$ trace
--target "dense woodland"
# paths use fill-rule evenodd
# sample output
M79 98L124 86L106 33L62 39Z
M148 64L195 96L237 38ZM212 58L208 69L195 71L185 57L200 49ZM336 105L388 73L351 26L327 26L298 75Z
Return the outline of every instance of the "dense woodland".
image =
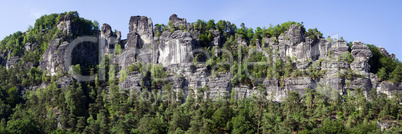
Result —
M99 81L97 77L94 82L78 82L74 80L73 84L65 88L59 88L56 81L62 76L72 76L68 73L59 72L54 76L50 76L38 67L41 56L47 48L50 40L58 38L69 41L80 36L87 35L96 36L99 27L97 22L80 18L77 12L45 15L38 19L34 25L29 27L26 32L17 32L6 37L0 42L0 49L3 53L10 52L12 56L21 56L21 61L10 70L0 65L0 133L148 133L173 133L177 134L214 133L301 133L305 134L314 133L402 133L402 93L397 93L390 99L383 93L378 94L375 88L371 90L369 95L365 97L361 89L355 89L350 95L328 94L311 89L305 89L305 94L302 96L296 92L291 92L287 98L280 102L273 101L271 95L266 93L264 87L259 88L260 93L245 99L237 98L235 90L228 96L215 101L208 98L208 87L190 90L187 96L183 96L182 91L173 92L172 84L165 81L154 81L153 78L163 78L170 75L161 65L157 65L137 63L133 64L127 69L119 70L116 65L109 65L109 58L104 58L97 67L88 68L78 65L74 65L75 70L84 74L90 74L97 75L97 70L104 69L108 73L105 81ZM195 56L194 64L204 60L209 68L223 61L227 61L229 57L225 54L217 55L212 54L215 48L210 48L208 44L213 40L211 29L218 30L225 41L222 47L231 51L234 57L247 55L249 48L254 48L257 41L261 41L263 37L277 37L292 25L299 25L304 27L302 23L288 22L266 28L248 28L242 23L239 28L234 24L227 21L221 20L216 23L212 20L207 21L199 20L189 28L182 26L176 27L171 24L155 24L155 35L160 36L163 31L169 31L182 30L187 31L196 30L200 31L200 45L211 53L212 57L207 60L201 53ZM306 76L317 78L323 73L318 64L307 70L295 70L291 62L295 60L290 57L286 60L267 58L261 53L253 53L248 60L268 62L268 65L260 65L248 68L254 78L276 78ZM373 53L370 63L372 72L378 75L381 80L388 80L394 82L402 82L402 62L383 56L375 45L368 45ZM119 89L118 83L125 80L128 73L140 72L151 82L151 88L144 87L141 92ZM233 65L219 65L215 70L211 70L211 74L215 75L232 70L243 75L234 74L231 84L238 84L251 85L253 81L244 75L244 62ZM80 26L80 31L74 35L67 35L56 28L59 18L67 14L72 14L74 23ZM303 30L307 36L315 40L322 39L322 34L316 29ZM21 91L22 87L37 86L43 83L48 84L46 88L26 91L22 96ZM249 42L250 46L238 46L236 40L237 36ZM383 131L376 125L383 122L388 122L392 127ZM24 51L25 43L34 43L39 44L30 50ZM338 60L353 61L353 57L348 53ZM121 53L120 45L117 44L116 55ZM26 61L34 64L32 68L25 66ZM158 93L169 94L166 96L157 96ZM272 52L268 47L266 51L272 56Z

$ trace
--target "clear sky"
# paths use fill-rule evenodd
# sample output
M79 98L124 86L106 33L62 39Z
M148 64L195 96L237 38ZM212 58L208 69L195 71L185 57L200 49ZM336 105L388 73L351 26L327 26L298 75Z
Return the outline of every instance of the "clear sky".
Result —
M73 0L57 1L53 0L39 1L1 0L0 14L1 18L0 25L0 39L17 31L25 31L29 25L34 25L36 19L45 14L55 13L59 13L67 11L78 11L80 16L90 20L98 20L99 24L107 23L111 25L113 29L121 30L124 39L128 31L129 16L140 15L151 17L154 23L162 23L167 24L169 18L171 14L175 13L182 18L186 18L188 22L194 22L198 19L207 20L211 19L220 20L227 20L239 26L243 21L247 27L269 27L270 24L276 25L288 21L304 22L305 28L318 28L326 37L331 35L338 34L348 41L353 41L357 40L386 48L389 53L395 53L398 59L402 59L402 1L339 1L325 1L311 0L307 1L293 0L286 1L282 0L273 1L263 0L250 0L244 1L230 0L226 1L212 0L200 0L196 1L184 0L170 0L152 1L146 0L114 1L110 0L106 1L94 0Z

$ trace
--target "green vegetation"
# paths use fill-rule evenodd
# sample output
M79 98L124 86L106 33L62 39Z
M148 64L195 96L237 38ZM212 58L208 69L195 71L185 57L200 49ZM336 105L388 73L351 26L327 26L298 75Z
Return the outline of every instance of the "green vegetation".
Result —
M123 52L122 51L121 45L117 44L115 44L115 55L119 55Z
M318 32L317 28L313 28L315 29L308 29L307 33L306 31L306 36L309 37L314 40L321 38L322 38L323 34L319 31Z
M379 49L375 46L370 44L366 45L369 47L372 53L372 57L369 60L369 65L371 66L370 71L371 72L375 74L382 80L389 80L393 82L402 82L402 78L401 80L402 74L402 63L396 60L394 60L390 57L387 57L381 53Z

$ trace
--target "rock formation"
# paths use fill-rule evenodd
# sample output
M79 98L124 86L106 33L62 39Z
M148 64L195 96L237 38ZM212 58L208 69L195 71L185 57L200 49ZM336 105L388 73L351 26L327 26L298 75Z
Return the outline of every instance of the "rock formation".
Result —
M234 74L226 73L213 73L210 67L204 64L192 64L195 53L200 52L200 31L193 29L190 24L183 18L179 18L174 13L168 20L176 27L187 27L182 30L176 29L172 34L171 30L164 30L159 37L155 37L152 20L145 16L131 16L129 23L129 32L127 35L127 44L122 44L126 41L121 41L121 32L117 31L113 33L111 26L107 24L103 24L99 35L103 50L106 54L110 54L115 44L121 44L123 49L121 54L115 55L115 59L113 59L120 69L126 69L131 65L139 62L145 64L150 63L163 65L168 73L168 77L160 79L166 83L171 83L174 91L181 91L184 93L197 92L198 89L208 87L203 97L210 97L216 100L222 97L230 97L233 92L236 98L242 98L249 97L263 93L268 94L268 98L276 101L280 101L287 97L290 92L295 91L302 95L306 89L314 89L327 95L333 95L333 92L341 94L345 94L347 90L353 91L357 88L363 89L364 94L368 95L370 90L377 87L377 91L384 93L391 97L393 93L402 91L401 83L393 83L379 80L376 75L370 73L370 66L368 62L372 54L369 48L361 42L357 41L353 42L353 47L349 48L344 40L339 40L333 41L320 38L314 39L305 36L303 27L299 25L291 25L288 30L277 37L258 39L255 47L257 51L265 51L269 46L274 62L277 57L284 61L290 58L295 59L292 64L294 70L303 71L307 71L312 70L317 73L315 77L307 75L277 78L268 78L246 85L242 83L232 83ZM64 70L64 64L62 59L65 49L68 45L68 41L62 41L61 38L49 41L49 47L42 56L40 63L40 69L45 70L52 75ZM142 73L134 71L128 74L126 79L120 82L119 86L126 89L141 91L145 89L151 89L152 82L153 78ZM85 57L79 60L87 62L91 60L96 61L97 57L91 56L83 56L88 54L95 55L96 49L91 48L80 48L80 51L74 51L76 57ZM222 47L224 39L219 31L211 29L210 31L213 37L209 45L217 48ZM68 14L59 23L58 28L71 34L71 28ZM250 42L239 37L235 39L237 43L244 46L248 46ZM382 54L391 57L395 56L388 54L385 49L379 48ZM353 57L353 61L349 61L342 59L349 54ZM5 61L0 61L3 65ZM27 48L29 51L29 43ZM0 53L0 56L5 54Z

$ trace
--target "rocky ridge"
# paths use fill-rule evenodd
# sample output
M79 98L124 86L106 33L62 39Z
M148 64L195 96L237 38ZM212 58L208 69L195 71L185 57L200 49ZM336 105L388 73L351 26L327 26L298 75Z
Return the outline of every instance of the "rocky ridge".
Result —
M102 48L99 49L106 54L111 54L115 44L121 44L123 48L121 55L115 55L114 61L118 64L119 69L127 69L129 66L138 62L146 64L149 63L163 65L169 74L164 80L173 84L174 91L182 90L186 93L193 91L197 92L198 88L203 87L208 87L208 96L216 100L219 96L230 97L231 92L235 92L237 97L243 98L262 93L258 89L262 86L268 96L273 96L272 100L279 101L286 97L289 92L296 91L303 95L305 89L314 89L326 92L327 88L343 94L347 93L346 90L354 90L357 88L362 88L366 96L371 89L376 88L378 92L386 93L390 98L394 92L402 92L402 87L400 83L394 83L386 81L380 81L377 76L369 72L370 68L368 61L372 54L369 48L359 41L354 41L350 52L346 42L342 40L334 40L318 39L314 40L306 36L301 26L297 25L291 25L288 30L278 37L264 38L256 44L257 51L261 51L268 47L272 49L273 56L284 60L288 57L295 57L293 64L295 70L307 70L314 65L314 70L320 70L320 77L314 78L307 76L300 76L277 79L273 78L268 78L262 81L257 81L252 85L232 84L233 74L225 73L212 74L210 68L204 64L200 64L196 65L192 63L196 51L200 48L199 31L191 28L191 24L187 22L185 18L179 18L175 13L168 19L176 27L185 26L185 30L163 31L161 35L156 37L154 32L152 19L145 16L133 16L130 18L126 44L122 44L120 31L113 32L111 26L107 24L103 24L100 31L99 37ZM65 70L63 60L64 52L69 43L60 38L49 41L49 47L42 56L40 63L40 69L45 70L51 75L56 75L57 72L62 72ZM127 79L118 84L123 88L143 91L143 88L150 89L150 80L143 77L141 73L138 72L128 73ZM97 49L89 44L89 48L83 46L75 50L74 55L77 57L87 57L79 61L86 63L98 64ZM68 15L56 26L61 30L69 33L74 30L75 25L68 20ZM211 32L213 36L210 46L222 46L221 32L213 29ZM0 63L5 64L9 67L16 61L12 56L5 61L1 58ZM352 54L354 60L350 62L341 60L342 56L348 53ZM394 54L389 54L385 49L379 48L384 55L395 58ZM247 45L250 43L241 39L237 39L238 44ZM352 75L353 77L347 79L344 75ZM0 53L2 57L7 54ZM26 44L28 49L31 44ZM87 54L94 55L88 57Z

